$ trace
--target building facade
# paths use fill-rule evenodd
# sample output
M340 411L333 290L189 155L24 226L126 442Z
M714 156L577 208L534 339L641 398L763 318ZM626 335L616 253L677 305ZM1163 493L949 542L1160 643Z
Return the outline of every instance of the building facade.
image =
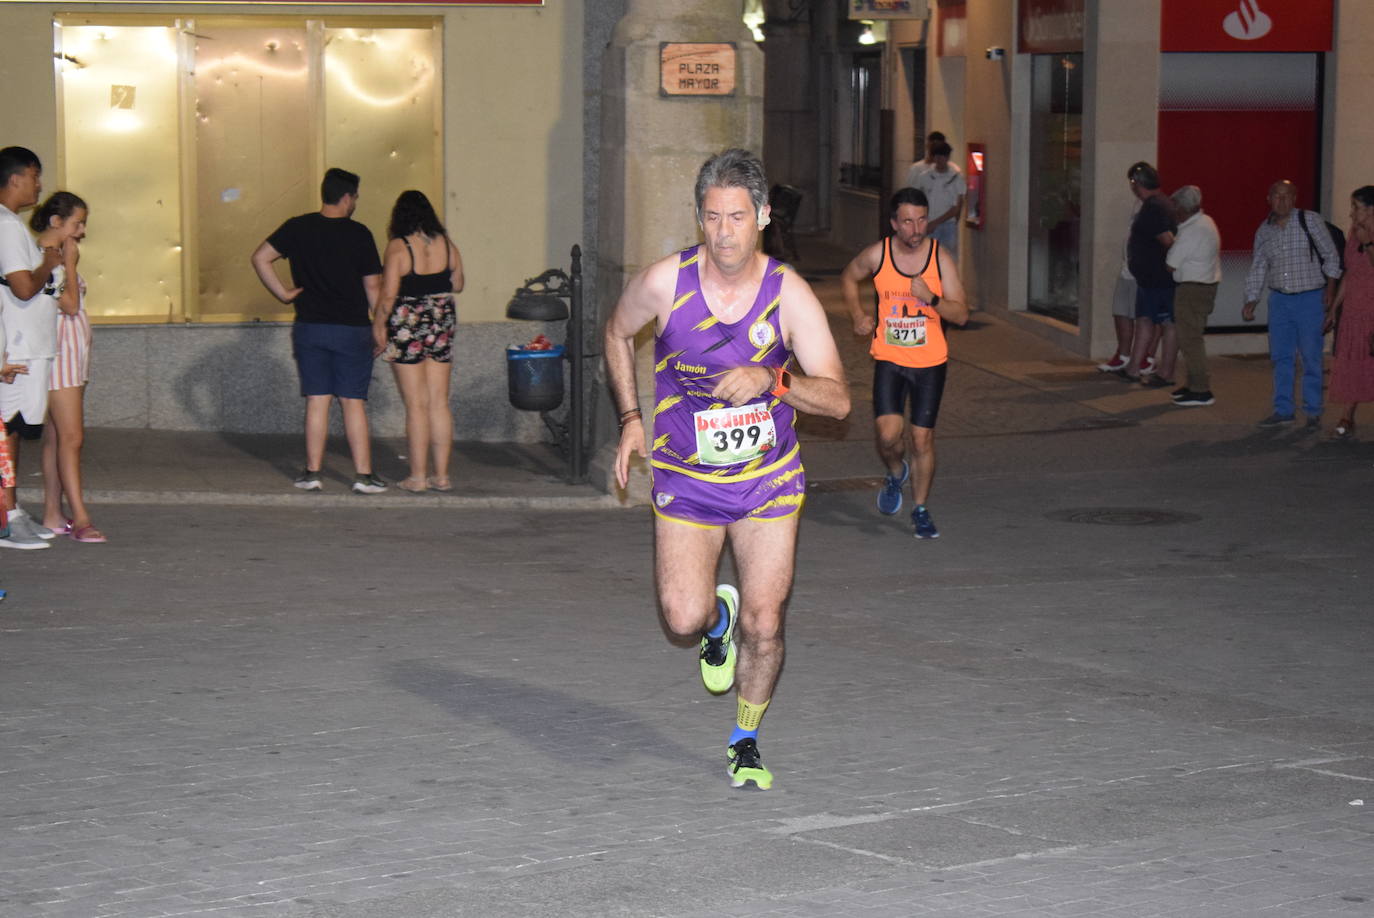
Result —
M1140 159L1158 165L1166 192L1188 183L1203 188L1204 207L1222 227L1225 275L1208 334L1214 352L1263 352L1263 319L1248 327L1239 320L1241 285L1255 228L1267 212L1265 192L1272 181L1285 177L1298 183L1301 203L1341 226L1348 222L1349 192L1374 180L1363 153L1374 131L1374 116L1357 100L1374 85L1374 66L1365 46L1374 29L1374 5L1355 0L914 0L836 0L809 4L770 3L764 31L771 94L779 69L815 75L769 95L766 149L777 179L798 186L814 202L802 212L802 224L855 251L883 228L882 203L921 154L928 131L944 132L973 187L961 227L960 266L972 301L1089 358L1105 356L1113 347L1111 299L1134 202L1124 175Z

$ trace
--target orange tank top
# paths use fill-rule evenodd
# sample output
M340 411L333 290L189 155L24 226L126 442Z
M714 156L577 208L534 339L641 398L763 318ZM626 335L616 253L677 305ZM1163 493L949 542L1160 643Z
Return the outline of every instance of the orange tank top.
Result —
M872 279L878 296L877 322L869 351L874 358L903 366L921 368L941 365L947 361L948 349L940 317L935 308L911 294L911 276L898 269L891 256L891 237L884 240L882 264ZM918 274L935 295L943 296L937 256L939 242L929 236L931 244L926 264Z

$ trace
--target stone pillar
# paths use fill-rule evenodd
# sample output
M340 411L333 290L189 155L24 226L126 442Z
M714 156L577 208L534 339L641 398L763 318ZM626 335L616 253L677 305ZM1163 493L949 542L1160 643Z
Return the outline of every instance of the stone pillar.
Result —
M1126 171L1137 160L1156 164L1160 58L1160 0L1139 0L1133 3L1090 2L1085 5L1082 200L1080 236L1079 333L1087 342L1087 357L1104 358L1113 352L1115 341L1111 305L1134 201L1127 186Z
M763 139L763 56L742 21L740 0L629 0L626 14L618 24L603 60L597 290L591 295L601 327L630 277L656 260L699 240L692 189L700 166L711 155L729 147L743 147L761 155ZM736 88L733 96L666 97L660 93L660 45L665 42L733 42L736 46ZM590 468L594 480L616 488L611 470L617 438L613 404L602 398L593 442L601 445ZM652 415L652 329L641 335L637 355L640 400L646 423ZM648 497L647 466L637 465L626 499L643 503Z

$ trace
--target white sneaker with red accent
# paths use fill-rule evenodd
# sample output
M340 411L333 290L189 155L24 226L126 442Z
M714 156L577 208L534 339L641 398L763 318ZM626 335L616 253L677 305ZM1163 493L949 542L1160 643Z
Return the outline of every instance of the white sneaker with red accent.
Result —
M1101 372L1110 373L1124 369L1129 362L1129 357L1121 354L1114 354L1110 360L1104 363L1096 365L1096 369Z

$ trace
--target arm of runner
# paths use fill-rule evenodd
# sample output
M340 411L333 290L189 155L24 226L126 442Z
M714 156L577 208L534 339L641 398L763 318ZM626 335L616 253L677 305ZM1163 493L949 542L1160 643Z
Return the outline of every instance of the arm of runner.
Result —
M273 267L273 262L283 257L270 243L264 241L254 252L251 258L252 265L263 286L282 303L291 303L303 290L299 287L288 290L282 283Z
M941 246L938 252L940 277L943 291L934 307L936 311L944 320L959 326L966 324L970 311L965 299L966 295L953 257ZM919 275L912 278L911 290L912 294L928 304L934 294Z
M871 310L865 311L861 304L860 283L867 278L871 278L877 271L881 262L882 245L881 241L865 248L847 265L841 276L842 294L844 303L852 319L854 333L858 336L864 337L872 334L876 325L876 319Z
M373 311L373 321L374 357L378 356L385 350L387 343L387 323L394 308L399 289L400 278L403 274L404 244L400 239L392 239L388 244L383 257L383 271L381 277L380 293L375 297L375 307Z
M795 356L797 364L805 375L793 374L789 391L782 396L783 401L796 409L809 413L843 419L850 412L850 396L842 362L832 336L825 311L808 284L792 270L784 275L781 295L780 320L784 341ZM771 391L776 383L771 377L765 384L763 391Z
M674 289L678 256L674 255L657 262L632 278L626 287L607 322L603 339L603 351L609 386L618 420L624 414L637 410L639 405L636 376L634 337L645 325L659 317L661 311L670 306ZM648 459L647 437L642 417L632 416L621 422L621 431L615 464L615 474L618 485L623 489L628 481L630 455L635 452L642 458Z

